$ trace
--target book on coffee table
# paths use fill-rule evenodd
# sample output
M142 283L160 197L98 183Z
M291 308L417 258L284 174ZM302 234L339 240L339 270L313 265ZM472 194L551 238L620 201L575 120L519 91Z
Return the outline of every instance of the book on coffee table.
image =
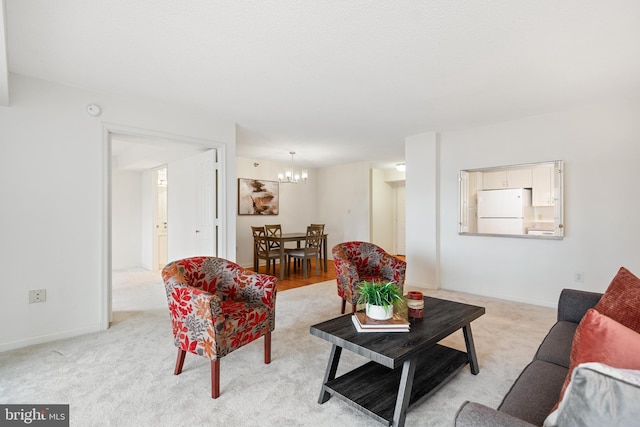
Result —
M378 320L369 318L364 312L357 312L353 314L352 319L354 325L359 332L409 332L410 328L410 324L408 320L404 318L396 312L391 319L385 320Z

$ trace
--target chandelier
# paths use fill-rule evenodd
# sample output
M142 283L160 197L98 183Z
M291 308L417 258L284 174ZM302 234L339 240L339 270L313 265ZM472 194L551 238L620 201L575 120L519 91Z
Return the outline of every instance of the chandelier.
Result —
M296 184L300 182L306 182L308 178L308 174L306 169L302 169L296 170L294 167L294 158L295 152L291 151L290 153L291 157L291 166L285 169L285 171L278 174L278 178L279 182L284 183L292 183Z

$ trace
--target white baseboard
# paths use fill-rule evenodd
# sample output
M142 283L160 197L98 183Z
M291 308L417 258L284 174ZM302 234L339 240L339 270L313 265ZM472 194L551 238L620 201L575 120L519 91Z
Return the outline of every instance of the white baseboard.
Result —
M0 343L0 352L21 348L33 345L40 344L73 337L95 332L103 330L98 323L91 326L86 326L82 328L59 332L52 334L44 335L18 340Z

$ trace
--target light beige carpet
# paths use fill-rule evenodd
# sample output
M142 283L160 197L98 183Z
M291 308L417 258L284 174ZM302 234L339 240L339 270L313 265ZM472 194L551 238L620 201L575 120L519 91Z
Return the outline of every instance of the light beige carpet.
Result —
M159 273L125 272L117 274L113 293L114 323L108 331L0 353L0 402L5 403L28 404L70 404L71 426L374 426L380 424L334 397L321 406L317 402L331 344L308 333L310 325L339 315L340 302L335 291L335 280L281 292L277 296L276 328L272 338L272 364L263 364L263 342L259 340L228 355L221 362L221 396L216 400L210 399L210 363L204 358L188 354L181 375L173 376L173 369L177 351L173 345L164 290ZM554 309L446 291L424 291L427 295L485 306L486 314L471 324L481 370L478 376L471 375L468 366L435 394L407 414L407 426L451 426L457 409L466 400L474 400L495 408L523 367L530 361L539 343L555 320ZM366 361L359 356L343 350L338 375ZM461 330L445 340L444 344L464 350L464 339Z

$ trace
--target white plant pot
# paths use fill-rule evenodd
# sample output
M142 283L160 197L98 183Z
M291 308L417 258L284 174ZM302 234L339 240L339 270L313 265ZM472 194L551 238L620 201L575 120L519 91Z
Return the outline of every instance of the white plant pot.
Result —
M366 306L366 315L372 319L381 320L385 320L389 319L393 317L393 306L391 305L386 307L374 305L367 303Z

